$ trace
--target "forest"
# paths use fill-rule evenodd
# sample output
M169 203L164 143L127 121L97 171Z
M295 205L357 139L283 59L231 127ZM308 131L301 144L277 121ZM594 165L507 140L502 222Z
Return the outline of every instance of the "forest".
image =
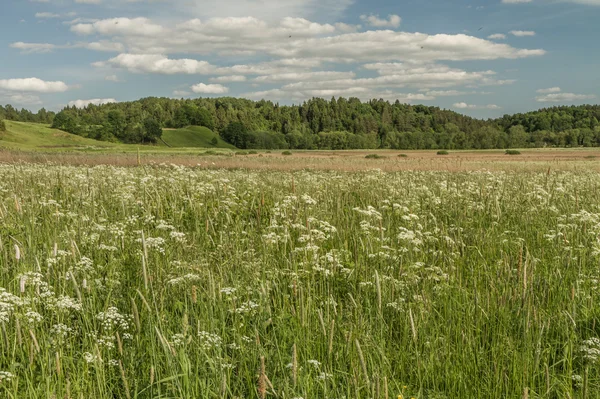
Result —
M0 119L50 124L55 128L85 137L106 141L129 143L155 143L161 140L162 128L181 128L191 125L204 126L216 132L226 141L242 149L391 149L501 149L506 148L600 146L600 105L565 106L546 108L531 112L506 116L496 119L480 120L438 107L374 100L363 102L356 98L333 98L329 100L314 98L297 105L286 106L264 100L258 101L228 97L222 98L175 99L151 97L130 102L90 105L84 108L66 107L56 114L43 109L36 113L23 109L18 110L11 106L0 107Z

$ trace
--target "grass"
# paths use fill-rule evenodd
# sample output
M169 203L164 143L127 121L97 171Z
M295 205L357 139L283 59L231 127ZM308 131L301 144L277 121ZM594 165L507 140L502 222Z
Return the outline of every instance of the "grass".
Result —
M379 154L375 153L373 154L369 154L365 156L365 159L382 159L386 157Z
M588 171L497 171L471 172L423 171L381 172L216 170L175 166L89 167L24 164L0 166L0 396L8 398L153 398L164 397L191 398L257 397L264 393L273 398L398 398L518 398L527 397L569 398L597 397L600 392L600 290L598 270L600 225L599 174Z
M27 150L41 149L50 150L83 150L106 149L115 149L119 145L85 138L58 130L49 128L51 127L41 124L6 121L7 132L0 132L0 148Z
M218 148L235 149L235 147L225 142L216 134L206 127L194 126L190 126L182 129L163 129L163 140L169 147L204 148ZM211 141L216 137L217 139L217 143L216 145Z

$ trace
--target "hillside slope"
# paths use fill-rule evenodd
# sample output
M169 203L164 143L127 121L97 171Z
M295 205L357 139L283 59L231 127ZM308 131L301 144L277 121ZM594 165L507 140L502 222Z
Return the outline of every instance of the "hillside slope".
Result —
M50 128L48 125L43 124L9 121L5 121L7 131L0 133L0 148L17 149L59 149L112 148L117 146L116 144L85 138L59 130Z
M163 133L162 137L163 143L158 143L162 145L165 144L170 147L221 148L227 148L234 149L235 147L222 140L218 135L206 127L194 126L187 126L189 127L178 129L163 129ZM210 142L216 137L218 144L214 145Z

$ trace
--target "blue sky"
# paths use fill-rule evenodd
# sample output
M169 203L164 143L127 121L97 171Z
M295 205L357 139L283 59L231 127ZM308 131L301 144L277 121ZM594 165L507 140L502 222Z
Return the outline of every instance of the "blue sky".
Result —
M565 104L597 103L600 95L600 23L600 0L369 0L171 0L2 0L0 19L0 46L3 55L0 64L0 103L33 109L44 107L55 111L66 105L135 100L147 96L185 97L232 96L271 100L286 104L297 103L312 97L358 97L364 100L375 98L438 106L483 118Z

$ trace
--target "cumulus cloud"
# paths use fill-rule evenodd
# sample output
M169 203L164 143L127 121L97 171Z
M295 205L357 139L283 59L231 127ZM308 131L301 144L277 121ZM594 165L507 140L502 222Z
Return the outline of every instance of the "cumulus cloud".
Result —
M541 96L535 98L537 102L560 102L567 103L579 101L590 100L595 99L597 95L589 94L561 93L552 93Z
M11 91L43 93L55 93L68 91L69 87L64 82L60 81L46 81L36 78L20 78L18 79L6 79L0 80L0 89Z
M537 34L533 31L514 30L513 30L509 33L515 36L520 37L534 36Z
M25 105L39 105L43 103L39 96L30 94L24 93L4 92L0 91L0 99L14 105L14 104Z
M215 72L216 67L205 61L199 61L191 59L169 59L163 55L155 54L121 54L105 62L94 63L94 65L99 67L106 66L111 66L123 68L136 73L155 73L171 75L174 74L210 74Z
M11 43L9 47L21 50L21 53L25 54L36 53L47 53L59 49L82 48L94 51L107 52L118 52L123 51L124 47L121 43L102 40L103 41L91 42L79 42L72 44L58 45L47 43L29 43L19 42Z
M35 17L39 19L48 19L59 18L61 17L60 14L57 14L49 12L39 12L35 14Z
M481 105L468 104L464 102L453 103L453 107L459 109L488 109L493 110L500 109L502 108L495 104Z
M401 17L397 15L389 15L387 19L382 19L377 15L361 15L360 18L362 21L373 27L383 28L387 27L392 28L398 28L401 23Z
M507 35L498 33L499 34L493 34L488 36L488 39L493 40L499 40L506 39L506 36Z
M99 105L111 103L115 103L118 101L113 98L110 98L106 99L96 99L82 100L80 99L78 100L71 101L67 104L70 106L74 106L78 108L84 108L91 104L95 105Z
M118 76L113 74L114 75L109 75L105 77L105 80L108 81L117 83L120 82L124 82Z
M209 84L199 83L192 86L191 89L194 93L201 94L223 94L228 93L229 89L223 85L217 84Z
M230 76L222 76L211 78L209 80L214 83L226 83L239 82L243 82L247 81L247 77L243 75L232 75Z
M537 93L545 94L550 93L556 93L561 91L561 88L559 87L550 87L552 88L541 89L537 90Z
M123 44L129 53L142 54L167 54L182 53L245 56L261 55L277 58L316 59L334 62L346 62L408 60L428 61L445 60L457 61L474 60L515 59L542 55L546 52L541 49L519 49L503 43L499 43L463 34L444 34L430 35L422 33L398 32L390 30L377 30L349 33L336 24L319 24L300 18L284 18L276 23L268 22L251 17L229 18L214 18L204 21L196 19L177 24L163 26L144 18L129 19L121 18L97 21L91 24L75 24L71 29L77 33L102 35L113 41Z

